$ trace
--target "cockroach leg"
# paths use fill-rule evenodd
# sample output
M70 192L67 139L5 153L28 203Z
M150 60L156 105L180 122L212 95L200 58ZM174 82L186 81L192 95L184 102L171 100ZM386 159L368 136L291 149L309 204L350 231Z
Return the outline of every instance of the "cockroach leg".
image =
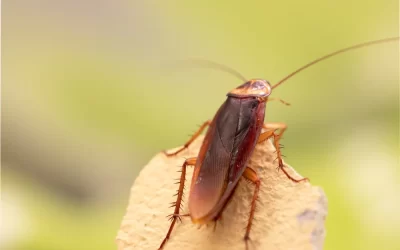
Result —
M214 233L216 230L217 223L220 222L222 226L222 211L220 214L216 216L213 220L214 225L213 228Z
M273 137L274 133L274 130L270 130L272 131L268 131L261 133L258 139L257 143L261 143L270 138Z
M187 149L192 142L202 133L205 128L211 124L211 120L207 120L209 121L204 122L196 132L190 139L190 140L185 143L181 148L174 152L170 153L163 151L164 154L168 157L174 156L186 149Z
M248 242L251 238L249 237L255 210L257 197L259 192L261 182L256 172L252 169L248 167L247 167L243 173L243 177L255 184L255 188L253 196L251 203L251 208L247 226L246 227L246 233L244 237L244 238L246 245L246 249L248 249Z
M173 229L175 224L176 224L177 220L181 221L181 216L187 216L187 214L181 215L179 214L182 201L183 194L185 181L186 169L187 166L192 166L196 164L196 162L197 158L196 157L192 158L189 158L183 163L182 168L181 175L179 183L179 188L177 192L177 198L175 203L173 203L174 209L174 213L168 216L171 221L171 224L166 236L162 242L158 250L162 249L169 238Z
M282 170L283 172L287 177L289 179L294 182L308 181L309 179L308 178L296 179L291 176L285 169L283 163L281 149L281 147L279 142L281 138L287 127L287 125L283 123L264 123L263 128L270 130L272 129L272 135L274 139L274 145L276 149L278 162L279 162L278 168ZM279 133L276 133L277 130L279 130ZM270 131L268 131L264 133L268 133ZM260 136L260 137L264 134L261 134ZM265 140L268 138L264 139Z

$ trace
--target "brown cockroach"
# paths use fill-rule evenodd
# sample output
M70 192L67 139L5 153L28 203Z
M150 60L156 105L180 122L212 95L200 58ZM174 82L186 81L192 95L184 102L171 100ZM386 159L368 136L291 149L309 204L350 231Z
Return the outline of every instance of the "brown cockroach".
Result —
M272 86L268 81L260 79L248 80L235 71L223 65L207 61L203 61L210 65L231 73L244 80L243 84L229 92L226 100L219 109L212 120L205 122L186 144L178 150L172 153L163 152L168 156L175 156L188 147L202 132L208 125L209 127L197 157L188 159L183 163L176 201L173 203L174 211L170 216L171 224L166 236L158 249L162 249L169 238L176 222L181 220L180 210L183 194L186 170L186 166L195 166L190 189L188 207L192 222L196 224L206 224L219 218L237 185L241 176L255 184L255 188L251 204L249 217L244 238L247 250L250 232L260 185L260 180L257 173L252 169L245 166L257 144L271 138L276 149L278 164L279 169L293 182L301 182L309 179L294 179L284 168L279 141L287 127L285 123L264 123L265 108L272 90L301 71L319 62L336 55L347 51L371 45L393 41L398 41L399 37L385 39L367 42L342 49L319 58L299 68ZM265 132L261 132L264 127Z

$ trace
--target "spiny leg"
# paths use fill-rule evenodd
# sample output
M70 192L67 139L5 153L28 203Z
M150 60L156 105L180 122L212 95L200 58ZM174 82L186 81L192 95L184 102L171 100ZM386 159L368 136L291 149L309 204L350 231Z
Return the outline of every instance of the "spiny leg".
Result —
M257 143L261 143L270 138L273 137L274 133L274 130L270 130L272 131L268 131L261 133L258 139Z
M283 123L265 123L263 126L264 129L270 130L260 135L260 139L263 134L267 135L263 136L270 135L265 133L271 133L271 129L272 130L272 134L273 135L269 136L274 138L274 145L276 149L277 155L277 157L279 164L278 166L289 179L294 182L308 181L308 178L296 179L291 176L285 169L283 163L281 149L280 143L279 142L283 134L287 127L287 125ZM280 130L280 133L276 133L277 130ZM264 140L268 139L269 138L265 138Z
M245 242L246 246L246 249L248 249L248 242L250 239L249 235L250 233L256 205L256 201L258 196L259 191L261 182L256 172L252 169L248 167L247 167L243 173L243 177L255 184L255 188L253 196L251 203L251 208L247 226L246 227L246 233L244 237Z
M204 122L196 132L181 148L174 152L170 153L163 151L164 154L168 157L174 156L181 152L189 147L189 146L202 132L205 128L211 124L211 120L207 120L209 121Z
M213 224L213 229L214 233L216 231L217 223L220 222L222 226L223 222L222 224L222 214L223 208L222 210L217 217L216 216L213 220L214 226Z
M196 163L197 158L190 158L186 160L182 166L181 175L179 183L179 188L177 191L177 197L176 202L173 202L171 207L175 207L174 210L173 214L172 214L168 216L171 221L171 224L166 236L162 242L159 248L159 250L163 248L168 239L169 239L174 226L178 219L181 221L181 215L179 215L179 211L180 211L183 194L185 179L186 171L186 167L190 165L195 165Z

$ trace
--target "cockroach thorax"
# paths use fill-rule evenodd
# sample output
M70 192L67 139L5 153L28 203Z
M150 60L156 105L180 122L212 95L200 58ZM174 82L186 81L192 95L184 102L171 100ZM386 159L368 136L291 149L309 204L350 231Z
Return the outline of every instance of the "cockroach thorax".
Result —
M270 84L268 81L261 79L252 79L239 86L231 91L226 95L230 96L241 97L241 98L253 96L258 97L268 97L271 93L272 89Z

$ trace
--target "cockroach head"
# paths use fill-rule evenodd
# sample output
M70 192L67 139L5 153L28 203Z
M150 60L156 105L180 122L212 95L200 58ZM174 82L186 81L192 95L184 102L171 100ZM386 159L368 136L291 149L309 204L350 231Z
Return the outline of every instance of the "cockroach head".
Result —
M272 89L270 84L268 81L261 79L252 79L239 86L228 93L228 96L233 96L241 98L250 97L250 96L267 98L271 93Z

